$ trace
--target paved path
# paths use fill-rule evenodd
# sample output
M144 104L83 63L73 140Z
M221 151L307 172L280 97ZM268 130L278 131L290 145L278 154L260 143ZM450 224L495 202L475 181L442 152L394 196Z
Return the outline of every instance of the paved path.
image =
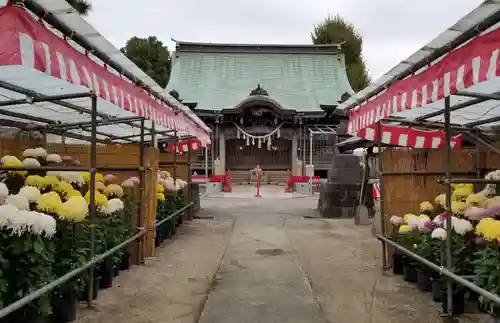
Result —
M235 217L235 227L212 289L201 316L200 323L252 323L259 322L272 323L276 322L299 323L322 323L327 322L313 294L306 275L300 265L285 230L285 217L290 216L301 218L302 212L310 213L315 201L300 202L292 200L283 200L243 199L225 209L217 207L217 202L206 202L206 208L214 211L220 217ZM263 193L272 198L273 193L281 197L281 188L266 188ZM302 211L295 214L289 203L297 205L302 204ZM293 211L288 214L280 213L280 209L285 212Z

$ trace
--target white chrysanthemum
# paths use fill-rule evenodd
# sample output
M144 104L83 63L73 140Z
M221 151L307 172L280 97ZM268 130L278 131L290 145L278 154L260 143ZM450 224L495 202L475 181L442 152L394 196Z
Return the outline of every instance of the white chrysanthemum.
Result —
M437 228L432 231L431 236L434 240L435 239L445 240L447 236L447 231L442 228Z
M62 171L64 172L59 172L59 175L60 179L64 181L72 184L76 184L81 185L85 184L85 181L79 172L69 171Z
M27 148L29 149L24 150L22 154L23 157L26 158L31 157L31 158L33 157L37 157L34 149L30 148Z
M451 219L452 228L454 228L456 224L460 219L458 217L452 216ZM447 229L447 219L444 219L442 223L444 229Z
M45 159L47 156L48 155L46 150L45 149L41 147L38 147L33 150L34 157L43 158Z
M41 166L39 162L39 161L34 158L28 157L29 158L25 158L22 162L23 166L28 167L33 167L31 168L39 167Z
M183 189L187 184L187 182L183 180L178 178L175 182L175 186L179 188L177 189Z
M0 205L0 229L6 229L9 227L11 218L15 218L16 216L19 211L16 206L10 205Z
M49 162L58 164L62 162L62 159L60 155L56 154L48 154L46 158L46 161Z
M8 197L9 193L8 187L7 187L5 183L1 182L0 183L0 198L2 198L4 199Z
M458 220L453 223L453 228L456 233L460 235L463 235L473 230L473 226L472 223L467 220L463 219L456 219Z
M168 178L166 179L165 180L165 185L164 187L166 191L175 192L179 190L179 189L175 184L173 179L172 178Z
M3 164L4 164L9 161L14 160L20 160L17 157L9 155L7 155L3 156L0 160L0 163Z
M416 229L418 228L421 221L418 217L414 215L410 215L407 220L407 223L410 230Z
M56 232L56 221L53 217L46 214L34 211L30 211L29 213L31 217L31 233L48 237L54 236ZM24 211L19 211L22 212Z
M18 210L30 210L30 204L28 200L24 195L17 194L15 195L9 195L6 200L6 204L15 206Z
M37 201L41 195L40 191L37 187L31 186L25 186L21 188L18 194L26 197L28 201L32 203Z
M104 211L104 213L109 214L122 210L124 208L124 204L123 201L117 198L113 198L108 201L108 204Z

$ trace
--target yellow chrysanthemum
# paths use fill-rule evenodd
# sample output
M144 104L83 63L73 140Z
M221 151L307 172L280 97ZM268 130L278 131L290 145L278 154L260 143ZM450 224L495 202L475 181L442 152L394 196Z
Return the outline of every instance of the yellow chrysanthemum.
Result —
M84 181L88 183L90 181L91 175L90 177L90 172L82 172L80 174ZM104 182L104 175L100 173L96 173L95 178L96 182Z
M418 219L423 220L430 220L430 217L426 214L420 214L418 217Z
M95 186L96 190L101 191L99 192L104 192L104 191L106 187L104 183L102 182L100 182L96 181Z
M79 222L85 219L89 212L88 204L86 200L81 196L74 196L70 198L65 202L61 204L61 208L58 210L57 214L61 219L70 221Z
M465 202L467 206L473 206L480 207L484 207L486 203L487 198L484 195L480 194L472 194L468 196Z
M52 214L56 214L60 210L62 206L62 202L60 197L57 193L52 191L41 195L37 202L37 210L46 213Z
M428 201L424 201L420 203L420 212L432 212L434 208L432 204Z
M81 192L75 189L72 190L67 192L66 191L65 197L66 199L70 199L72 197L76 197L74 196L79 197L77 196L82 197L82 196Z
M156 199L161 201L165 200L165 195L162 193L156 193Z
M101 209L106 207L108 203L108 201L107 197L103 194L96 190L95 193L95 203L98 208ZM87 192L85 196L85 200L89 203L90 203L90 192L91 191Z
M73 186L69 183L64 181L60 181L60 182L56 184L53 188L53 190L59 193L64 196L65 196L70 192L74 190Z
M109 199L110 197L117 198L121 198L124 194L123 189L120 185L114 184L110 184L104 188L104 193Z
M405 223L408 223L409 218L413 216L417 216L415 214L409 213L407 215L406 213L403 217Z
M96 173L96 182L104 182L104 175L101 173Z
M33 186L39 188L39 189L43 187L44 183L44 180L42 176L36 175L31 175L25 178L25 185L28 186Z
M405 233L409 232L409 226L407 225L401 225L399 228L398 232L401 233Z
M442 206L440 207L444 207L444 206L446 202L446 195L443 193L436 196L435 201L434 199L435 204Z
M452 201L451 205L451 209L452 213L457 214L463 214L465 210L468 207L466 203L461 201Z
M459 201L463 201L465 202L468 196L474 193L470 186L463 186L455 189L452 194L452 200Z
M13 167L11 168L18 167L23 167L23 163L20 160L16 159L11 159L6 161L5 161L3 165L5 167ZM27 171L19 170L20 171L15 170L17 171L8 171L8 175L9 174L24 176L27 174Z
M159 193L164 193L164 186L162 184L158 183L156 185L156 192Z
M60 181L56 176L52 175L47 175L43 177L42 189L51 188L53 188L52 189L58 186L60 182Z
M490 218L485 218L481 220L480 221L476 227L476 234L480 235L486 240L490 241L499 240L500 238L500 221Z

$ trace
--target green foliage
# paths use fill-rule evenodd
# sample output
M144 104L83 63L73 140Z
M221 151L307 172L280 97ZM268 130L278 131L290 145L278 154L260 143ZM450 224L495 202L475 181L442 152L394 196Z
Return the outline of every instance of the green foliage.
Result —
M473 262L474 268L474 272L477 278L477 284L481 287L496 295L500 295L500 265L499 261L500 257L500 245L496 244L487 245L478 249L475 253L475 259ZM500 317L500 305L490 301L481 296L480 296L479 300L481 303L482 308L495 317Z
M85 0L67 0L67 1L79 14L83 16L87 16L90 12L92 9L92 5L89 1Z
M169 50L156 36L151 36L146 38L134 37L130 38L126 43L125 47L121 48L121 51L132 61L162 87L166 87L169 78L171 66L171 59Z
M48 283L54 278L52 271L52 267L54 263L54 244L51 240L34 234L26 233L20 235L11 235L10 232L0 231L0 245L2 252L0 264L1 268L0 287L0 297L1 301L4 305L11 304ZM52 311L50 303L50 295L46 294L9 316L10 320L22 322L31 322L38 317L49 315Z
M55 277L60 277L71 271L76 269L82 266L90 260L90 247L88 243L89 236L83 225L61 220L57 220L57 232L54 240L56 245L55 250L55 262L52 269ZM85 276L81 275L58 287L54 291L54 296L61 298L68 297L68 295L77 295L82 292L85 286Z
M370 79L367 70L362 54L362 48L363 42L362 37L358 32L353 24L350 23L338 15L334 16L329 15L323 22L315 26L311 36L312 40L315 45L326 44L341 44L344 53L348 77L351 85L354 91L358 91L364 88L370 83Z

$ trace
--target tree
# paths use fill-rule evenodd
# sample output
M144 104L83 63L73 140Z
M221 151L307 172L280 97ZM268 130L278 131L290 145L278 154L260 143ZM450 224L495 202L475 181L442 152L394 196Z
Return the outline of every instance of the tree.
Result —
M370 82L370 78L368 74L365 62L362 55L362 48L363 42L362 37L357 31L354 25L345 20L338 15L334 16L329 15L322 23L315 25L311 36L313 43L317 45L322 44L341 44L344 53L348 77L351 85L356 92L367 86Z
M125 47L120 49L126 56L162 87L166 87L170 75L171 61L170 53L167 47L155 36L151 36L146 38L132 37L126 43Z
M90 2L86 0L67 0L67 1L79 14L83 16L87 16L90 12L92 10L92 6Z

